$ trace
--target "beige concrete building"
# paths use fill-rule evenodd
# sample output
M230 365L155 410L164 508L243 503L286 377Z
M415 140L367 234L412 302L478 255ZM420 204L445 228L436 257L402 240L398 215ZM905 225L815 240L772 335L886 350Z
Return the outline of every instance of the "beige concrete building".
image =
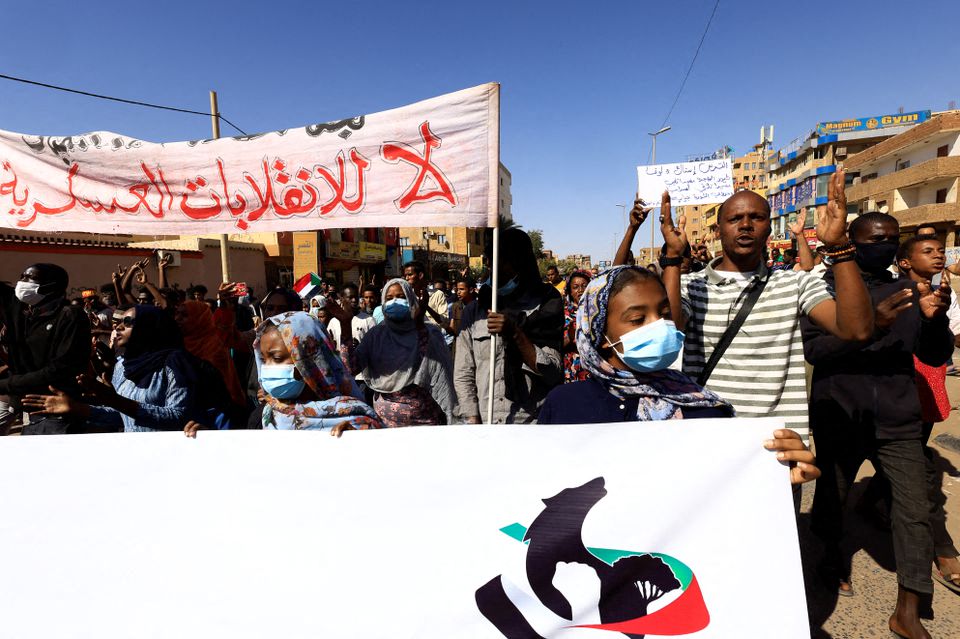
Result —
M732 166L734 185L734 191L751 190L758 192L765 191L767 187L767 169L760 149L759 148L743 156L734 158ZM773 150L766 150L766 157L767 161L773 154Z
M904 133L931 117L930 111L915 112L858 118L820 123L773 154L768 161L767 197L772 213L771 245L788 240L787 224L795 220L798 211L807 211L806 228L814 228L816 223L816 205L826 204L828 183L838 167L851 157L868 149L891 137Z
M936 114L930 119L848 158L845 165L853 183L847 188L848 206L859 213L874 210L886 211L897 218L905 235L909 235L919 224L934 224L947 247L960 247L960 201L958 197L960 182L960 110Z

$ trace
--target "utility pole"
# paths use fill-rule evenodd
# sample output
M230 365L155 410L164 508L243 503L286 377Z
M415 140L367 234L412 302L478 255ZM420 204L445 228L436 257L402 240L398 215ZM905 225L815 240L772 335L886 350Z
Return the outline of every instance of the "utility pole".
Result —
M229 234L220 234L220 241L221 267L223 282L230 282ZM219 139L220 135L218 103L216 91L210 91L210 103L212 127L212 135L213 139Z
M652 164L656 165L656 158L657 138L659 135L671 130L672 127L668 125L653 133L647 133L653 138L652 145ZM650 245L651 259L656 253L655 248L655 229L656 227L652 215L651 218L651 241Z

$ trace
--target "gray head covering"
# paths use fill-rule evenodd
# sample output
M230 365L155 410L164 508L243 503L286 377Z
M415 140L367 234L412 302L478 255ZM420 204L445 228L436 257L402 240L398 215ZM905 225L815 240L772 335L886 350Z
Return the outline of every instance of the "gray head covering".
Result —
M419 302L411 285L404 278L393 278L387 282L383 288L381 296L381 304L385 305L387 301L386 299L387 291L394 285L400 285L403 292L409 304L411 311L411 317L416 316L419 308Z
M382 303L387 304L386 293L394 285L400 286L409 304L411 312L410 316L402 320L395 320L385 314L385 320L368 331L361 342L361 349L364 380L370 388L383 393L397 392L413 383L422 360L419 338L415 317L419 307L418 301L411 285L402 278L393 278L385 284L382 294Z

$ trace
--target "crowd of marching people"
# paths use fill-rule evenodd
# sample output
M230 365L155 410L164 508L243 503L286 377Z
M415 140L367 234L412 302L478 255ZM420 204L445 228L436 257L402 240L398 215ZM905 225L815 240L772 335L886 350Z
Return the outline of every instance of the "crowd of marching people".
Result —
M337 436L349 430L466 423L586 423L732 417L779 417L787 424L765 444L788 464L795 485L818 478L813 505L813 529L824 544L819 580L840 596L853 596L849 559L842 551L845 499L863 461L870 459L878 470L862 508L891 529L900 592L888 626L901 637L929 637L920 620L935 578L960 593L959 555L946 531L943 498L928 443L933 424L947 418L946 369L960 340L960 310L950 288L943 245L931 228L901 242L897 219L881 212L864 213L848 224L842 170L830 182L829 202L818 211L816 253L803 240L803 216L789 230L800 240L797 252L766 251L772 223L766 199L746 190L724 201L718 215L719 255L687 240L682 217L675 225L666 193L660 205L664 244L657 264L635 265L631 247L637 230L652 209L638 199L612 269L562 273L553 265L542 279L530 236L515 227L500 232L499 284L477 283L467 274L431 281L422 264L411 262L383 285L326 282L306 296L278 287L261 297L232 283L183 290L167 285L167 259L118 266L109 283L68 301L69 274L56 264L31 264L14 284L0 284L0 431L26 411L22 435L181 430L194 437L200 429L324 429ZM812 432L817 459L806 446Z

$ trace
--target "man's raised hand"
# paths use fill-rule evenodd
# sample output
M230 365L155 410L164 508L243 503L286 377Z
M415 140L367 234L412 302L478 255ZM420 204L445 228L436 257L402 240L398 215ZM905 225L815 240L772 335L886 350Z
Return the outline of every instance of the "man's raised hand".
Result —
M672 219L671 200L668 192L664 191L662 195L660 214L661 230L666 246L665 256L674 258L683 256L689 247L689 242L685 232L686 220L685 215L680 215L676 227Z
M800 240L802 237L807 215L805 209L798 212L795 222L788 224L789 231L793 234L794 238Z
M828 189L828 204L818 206L817 238L826 246L840 246L847 243L847 200L845 192L845 169L839 169L834 173L829 182Z

